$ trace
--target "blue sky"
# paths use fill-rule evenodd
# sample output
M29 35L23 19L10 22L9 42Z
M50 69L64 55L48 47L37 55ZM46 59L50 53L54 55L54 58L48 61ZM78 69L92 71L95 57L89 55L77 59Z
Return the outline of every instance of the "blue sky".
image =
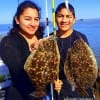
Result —
M85 18L83 19L92 18L100 18L100 10L99 12L100 6L100 0L69 0L70 3L74 6L76 13L76 18L78 19ZM0 17L0 24L7 24L12 23L12 20L14 15L16 11L17 5L18 7L18 2L17 2L18 0L0 0L0 14L1 12ZM46 16L45 4L45 0L31 0L37 3L41 8L41 16L42 14L41 20L45 20ZM52 16L51 15L52 13L51 10L52 12L51 7L52 9L51 2L53 0L47 0L48 2L48 12L49 20L52 20ZM55 7L60 3L66 0L55 0ZM21 2L25 0L19 0L20 3Z

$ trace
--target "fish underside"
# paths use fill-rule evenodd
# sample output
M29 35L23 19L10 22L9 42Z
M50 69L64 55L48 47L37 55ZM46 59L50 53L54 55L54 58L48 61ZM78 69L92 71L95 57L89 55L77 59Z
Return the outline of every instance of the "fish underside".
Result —
M65 61L64 68L65 75L67 79L72 86L76 86L75 87L77 91L80 96L88 96L88 93L86 91L87 88L92 87L92 86L96 80L97 77L97 73L98 71L96 59L94 55L92 50L82 38L78 38L80 39L76 40L71 48L69 48L67 56Z

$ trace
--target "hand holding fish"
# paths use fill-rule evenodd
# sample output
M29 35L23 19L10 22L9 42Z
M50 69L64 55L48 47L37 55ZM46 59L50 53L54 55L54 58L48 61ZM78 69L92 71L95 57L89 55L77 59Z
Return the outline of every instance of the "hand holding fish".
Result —
M38 40L36 41L30 45L31 50L35 50L38 49L39 45L39 41Z
M54 89L59 93L62 87L63 83L61 80L58 79L54 81Z

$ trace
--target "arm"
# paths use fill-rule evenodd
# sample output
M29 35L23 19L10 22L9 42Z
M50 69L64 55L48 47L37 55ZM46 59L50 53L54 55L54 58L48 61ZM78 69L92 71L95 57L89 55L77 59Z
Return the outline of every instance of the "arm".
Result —
M17 78L20 74L23 69L23 62L22 64L23 61L22 60L21 53L17 45L16 44L15 40L13 39L8 38L4 38L1 42L0 47L0 55L4 62L8 67L11 74L11 76L15 78L16 77Z

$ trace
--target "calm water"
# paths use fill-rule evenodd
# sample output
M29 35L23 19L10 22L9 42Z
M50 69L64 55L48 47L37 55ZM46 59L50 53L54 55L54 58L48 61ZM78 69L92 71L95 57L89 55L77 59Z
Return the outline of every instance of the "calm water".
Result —
M76 21L75 25L73 26L74 28L75 29L79 31L84 33L87 37L91 47L96 57L98 64L99 69L100 67L100 19L92 19L86 20L87 19L83 20ZM0 35L6 35L6 34L9 30L11 27L11 25L9 24L4 25L6 24L2 25L0 25ZM52 26L53 25L49 24L49 29L51 33L53 29L52 30ZM45 35L47 35L46 33Z

